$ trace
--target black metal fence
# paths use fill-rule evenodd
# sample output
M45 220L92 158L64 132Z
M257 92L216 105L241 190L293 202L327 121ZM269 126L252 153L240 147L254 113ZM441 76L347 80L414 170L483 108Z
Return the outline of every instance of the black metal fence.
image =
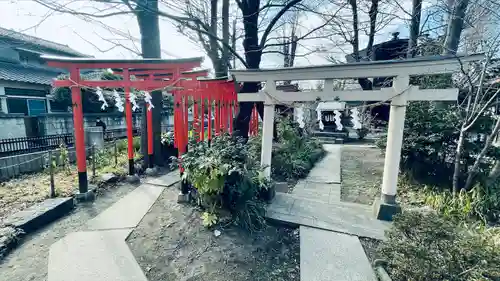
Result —
M49 150L59 147L62 143L69 147L73 146L74 142L73 134L61 134L59 135L54 135L35 137L28 137L5 139L0 139L0 157L30 153Z
M58 135L52 135L36 137L27 137L4 139L0 139L0 157L3 157L30 153L50 150L58 148L61 144L65 144L68 148L74 146L74 138L73 134L60 134ZM122 139L127 137L125 128L118 129L112 129L104 131L104 141L111 141L115 139ZM140 130L136 127L133 131L134 136L140 135Z

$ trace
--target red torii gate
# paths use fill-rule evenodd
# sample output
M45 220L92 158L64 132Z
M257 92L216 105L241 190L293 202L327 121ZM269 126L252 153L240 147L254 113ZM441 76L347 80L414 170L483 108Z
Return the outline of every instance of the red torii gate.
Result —
M66 80L54 80L53 87L67 87L71 88L73 109L73 113L75 136L75 144L77 159L79 189L79 193L86 196L88 189L88 183L86 167L86 160L83 119L81 87L86 87L95 88L99 87L106 88L123 88L125 92L125 112L127 124L128 151L129 165L129 176L135 176L134 165L133 137L132 130L132 107L129 98L131 88L147 91L153 89L159 90L171 85L172 81L147 79L141 80L130 80L130 69L135 70L139 69L151 72L147 74L165 73L165 70L175 70L174 73L180 73L183 71L195 68L200 66L203 59L198 57L192 58L169 60L159 59L104 59L82 58L71 58L43 56L49 66L70 70L70 77ZM122 69L123 80L81 80L80 75L80 69L111 69Z
M205 77L209 74L207 70L191 71L183 67L179 67L174 69L164 69L160 71L156 70L134 69L129 69L129 74L141 79L145 81L163 81L168 82L168 87L175 87L184 79L193 79L195 80L199 77ZM151 168L153 167L153 156L154 152L153 137L153 124L152 111L148 110L146 114L147 122L147 131L148 141L147 145L148 161L148 167ZM123 73L122 69L118 69L113 71L116 73ZM148 88L147 91L151 91L156 90L155 88Z

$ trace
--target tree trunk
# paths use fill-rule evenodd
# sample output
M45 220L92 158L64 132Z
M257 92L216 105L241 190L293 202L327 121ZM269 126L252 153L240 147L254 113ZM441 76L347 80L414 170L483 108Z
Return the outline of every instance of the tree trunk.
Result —
M243 22L245 34L245 37L243 41L243 45L245 52L245 60L249 69L258 69L261 61L262 51L259 46L258 27L258 20L260 5L260 1L248 1L244 3L245 7L242 11L243 15ZM235 129L235 136L241 137L246 139L248 136L249 123L252 110L254 103L252 102L241 102L239 105L239 111L236 117L234 129ZM259 83L253 82L244 82L240 93L251 93L259 91ZM263 118L263 105L261 101L260 103L257 103L259 113Z
M457 142L456 154L455 157L454 166L454 170L452 182L453 186L453 193L456 194L459 192L460 188L460 181L461 159L463 151L463 147L466 135L465 131L461 129L460 131L459 138Z
M469 0L457 0L453 8L449 21L442 53L445 55L453 55L457 53L457 51L464 23L464 19L466 12L468 6Z
M410 29L409 40L407 54L407 58L412 58L416 55L417 47L417 41L419 36L420 30L421 13L422 5L422 0L413 0L412 3L412 15Z
M352 8L353 32L353 38L351 43L353 48L353 55L356 62L360 62L359 45L359 36L358 17L358 13L356 0L350 0L351 10Z
M227 76L229 61L230 52L228 47L226 46L229 46L229 12L230 4L229 0L223 0L222 7L222 34L223 44L221 60L221 67L220 72L221 70L220 77Z
M373 52L374 38L376 31L376 23L378 12L378 10L379 0L372 0L370 10L369 9L370 27L369 38L367 46L367 57L371 60L375 59L374 58Z
M141 35L141 48L143 58L161 58L161 49L159 25L158 10L158 0L143 0L141 1L137 1L137 10L136 14ZM154 108L152 109L153 121L153 139L154 159L155 165L162 165L164 161L161 156L161 115L163 107L162 101L163 103L162 91L152 92L152 101ZM146 126L147 120L143 118L142 123L141 144L143 143L143 139L147 139L147 124ZM147 148L145 151L141 149L143 155L147 155Z
M482 160L490 148L494 139L498 133L500 129L500 119L498 119L493 130L489 136L487 138L484 146L474 163L474 164L469 173L464 187L466 190L470 190L472 187L473 181L478 172L479 166Z
M357 4L356 0L349 0L350 5L352 10L352 16L353 24L352 22L353 30L353 39L351 43L353 48L353 55L356 62L359 62L361 59L359 52L359 25L358 15ZM378 11L378 4L379 0L372 0L372 4L369 12L370 22L370 31L367 49L367 54L369 59L372 60L373 58L373 48L375 32L376 20L377 15ZM373 83L367 78L359 78L358 82L363 90L373 90Z

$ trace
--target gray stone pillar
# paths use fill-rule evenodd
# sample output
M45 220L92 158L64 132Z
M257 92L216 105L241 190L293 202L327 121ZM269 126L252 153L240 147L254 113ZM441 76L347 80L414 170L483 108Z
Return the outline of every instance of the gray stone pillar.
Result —
M86 141L85 143L89 146L95 145L95 149L96 149L100 150L104 148L104 135L103 128L99 126L94 126L90 127L87 127L85 130Z

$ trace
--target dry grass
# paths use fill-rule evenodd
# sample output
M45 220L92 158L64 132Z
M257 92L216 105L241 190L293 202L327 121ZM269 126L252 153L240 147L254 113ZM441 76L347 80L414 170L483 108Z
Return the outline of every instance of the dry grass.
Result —
M382 180L384 161L384 157L378 148L371 147L353 146L345 145L342 149L341 166L342 180L341 199L344 201L366 204L372 204L375 197L380 191L380 187Z
M0 183L0 221L9 215L21 210L25 209L36 203L40 202L49 197L50 191L50 176L47 172L36 173L36 174L25 175ZM55 186L57 196L69 196L74 193L76 185L77 173L75 169L71 169L68 173L61 171L56 173L54 177Z

